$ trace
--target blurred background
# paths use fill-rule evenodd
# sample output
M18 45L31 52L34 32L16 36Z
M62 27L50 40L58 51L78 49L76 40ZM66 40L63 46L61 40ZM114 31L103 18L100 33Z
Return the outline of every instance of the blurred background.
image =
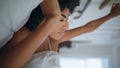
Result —
M60 44L60 48L61 47L59 51L60 55L61 68L120 68L120 16L116 18L114 18L108 21L95 30L95 31L81 35L71 39L71 40L66 42L62 44ZM115 3L120 3L120 0L111 0L103 9L99 9L99 8L101 4L104 0L80 0L80 6L76 7L75 11L69 19L70 22L73 22L69 24L69 27L70 29L78 27L84 25L90 21L101 17L104 16L110 12L112 4Z

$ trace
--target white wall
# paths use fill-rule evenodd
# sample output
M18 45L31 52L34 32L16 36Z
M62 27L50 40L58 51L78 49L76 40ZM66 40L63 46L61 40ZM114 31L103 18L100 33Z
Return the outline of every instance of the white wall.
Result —
M118 63L118 68L120 68L120 47L118 47L117 50L118 60L117 65Z

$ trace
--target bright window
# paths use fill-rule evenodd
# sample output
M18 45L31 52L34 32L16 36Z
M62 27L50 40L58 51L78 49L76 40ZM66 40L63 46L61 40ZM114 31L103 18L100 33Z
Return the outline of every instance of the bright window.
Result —
M61 68L108 68L108 59L96 58L86 58L82 59L76 58L61 58L60 60Z

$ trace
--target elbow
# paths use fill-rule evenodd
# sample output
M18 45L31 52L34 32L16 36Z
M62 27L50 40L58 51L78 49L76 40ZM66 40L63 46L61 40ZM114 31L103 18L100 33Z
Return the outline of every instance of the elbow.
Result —
M23 67L22 64L18 64L17 62L13 62L16 60L10 61L8 60L12 58L7 58L4 54L0 54L1 55L0 58L0 68L22 68Z
M0 60L0 68L22 68L24 66L19 66L15 64L13 66L11 63L7 63L10 61L5 62L3 61L1 62Z

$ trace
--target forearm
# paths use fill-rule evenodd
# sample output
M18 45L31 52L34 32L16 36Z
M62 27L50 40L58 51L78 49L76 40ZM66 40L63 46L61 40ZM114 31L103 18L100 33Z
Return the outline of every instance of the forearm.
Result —
M93 31L94 30L107 21L112 18L114 18L112 16L108 14L108 15L105 16L101 18L94 20L90 22L83 26L87 29L88 33L89 31Z
M116 17L120 15L120 4L118 2L117 4L113 4L111 10L109 14L99 19L92 21L85 25L85 28L86 26L88 30L93 31L94 30L102 24L106 22L108 20L112 18ZM108 0L107 0L105 1L110 1Z
M58 0L44 0L44 2L40 4L42 10L45 17L48 17L56 15L60 15L61 17L61 13L60 8L58 2Z

